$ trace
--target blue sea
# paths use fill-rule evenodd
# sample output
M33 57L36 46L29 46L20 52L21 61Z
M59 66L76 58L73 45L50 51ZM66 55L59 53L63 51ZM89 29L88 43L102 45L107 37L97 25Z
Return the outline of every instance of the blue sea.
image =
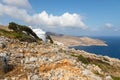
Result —
M120 59L120 37L93 37L91 38L95 38L105 41L108 46L76 46L73 48L77 49L82 50L92 53L94 53L99 55L108 56L113 58L117 58Z

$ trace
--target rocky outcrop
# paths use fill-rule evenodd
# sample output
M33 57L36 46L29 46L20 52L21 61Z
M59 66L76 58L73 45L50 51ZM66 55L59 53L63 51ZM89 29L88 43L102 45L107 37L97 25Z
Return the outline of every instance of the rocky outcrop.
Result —
M5 48L6 47L6 43L4 38L3 35L0 39L0 48Z
M0 56L0 74L3 74L7 72L7 70L8 64L6 63L8 63L5 57Z
M0 53L0 77L3 76L6 72L7 74L8 68L8 57L6 53Z
M54 44L46 43L41 43L41 44L36 42L32 43L25 42L21 42L17 40L6 38L4 36L4 39L6 43L6 47L4 48L0 48L0 56L5 56L7 58L5 58L6 60L3 59L3 57L1 59L0 67L2 71L0 72L4 73L4 69L2 68L7 68L4 66L8 65L8 71L0 77L0 79L5 80L112 80L112 79L111 75L115 75L119 76L120 72L120 61L116 59L113 59L108 57L98 56L94 54L86 53L88 52L73 49L69 49L69 48L62 45L62 46ZM102 66L107 66L111 69L110 71L112 71L112 68L113 66L113 68L117 67L112 73L112 74L108 71L109 72L105 71L104 70L101 66L104 65ZM87 59L89 63L85 64L82 60L83 58ZM83 55L82 59L78 59L79 55ZM96 63L101 63L98 65L94 63ZM12 65L12 67L9 66ZM116 73L114 72L115 70L116 72ZM1 36L0 38L2 38ZM6 62L7 60L7 64ZM79 61L80 60L82 61ZM12 69L9 69L10 68Z

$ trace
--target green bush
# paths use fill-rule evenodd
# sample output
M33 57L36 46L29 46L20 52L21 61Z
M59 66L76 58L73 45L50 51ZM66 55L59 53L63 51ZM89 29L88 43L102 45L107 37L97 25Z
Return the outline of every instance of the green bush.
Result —
M23 26L23 25L19 25L13 22L9 23L9 26L8 27L10 29L14 31L7 31L3 29L0 29L0 36L5 36L6 37L17 39L21 41L26 41L26 42L36 42L37 41L37 42L41 42L42 41L42 39L38 38L38 36L32 31L32 29L26 26ZM25 31L26 33L22 32ZM28 33L26 34L26 33Z
M27 33L28 36L30 36L38 40L43 40L39 38L35 33L35 32L33 32L33 30L27 26L24 25L20 25L14 22L10 22L8 28L16 32L19 34L15 35L15 38L19 38L22 37L20 40L22 40L23 41L27 39L28 40L30 38L31 39L30 37L28 38L24 36L23 38L23 35L20 34L23 34L23 31L25 31ZM46 34L46 37L47 39L50 40L50 43L53 43L53 41L52 38L50 37L51 36ZM25 33L24 33L25 34ZM33 39L32 40L33 40Z
M29 36L32 35L35 39L39 39L39 38L32 30L32 29L27 26L23 25L19 25L13 22L10 22L8 28L16 32L22 33L24 30Z
M18 31L17 27L18 25L16 23L12 22L10 22L8 28L11 30Z
M85 64L89 64L89 60L83 56L82 55L78 55L80 56L76 56L79 58L76 60L80 61Z
M111 76L113 80L120 80L120 77Z

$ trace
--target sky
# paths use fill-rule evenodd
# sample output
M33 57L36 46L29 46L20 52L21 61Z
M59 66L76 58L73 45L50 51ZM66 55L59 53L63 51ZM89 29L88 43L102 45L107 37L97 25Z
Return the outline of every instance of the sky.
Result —
M15 22L19 24L31 26L34 28L40 28L46 31L49 31L64 34L78 36L120 36L120 0L0 0L0 24L4 25L8 25L10 21L11 22Z

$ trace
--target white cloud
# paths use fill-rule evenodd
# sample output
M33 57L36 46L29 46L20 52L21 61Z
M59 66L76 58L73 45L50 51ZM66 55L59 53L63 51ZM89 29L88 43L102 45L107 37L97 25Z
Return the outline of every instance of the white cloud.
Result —
M10 6L13 6L25 8L30 8L31 6L28 0L2 0L2 2Z
M73 13L75 14L71 14L67 12L63 14L60 16L55 16L51 14L50 15L45 11L42 12L38 14L33 15L32 17L32 21L33 23L42 25L55 27L55 26L70 27L75 27L86 28L86 25L83 23L82 18L80 15Z
M105 27L110 28L114 27L113 26L113 24L109 23L107 23L106 22Z
M24 9L19 9L13 6L9 6L1 4L0 5L0 13L3 15L7 15L13 18L19 19L22 20L26 21L31 17L26 13L28 12Z
M57 26L62 27L77 27L85 29L86 27L86 25L84 24L82 16L79 16L81 15L75 13L71 14L67 12L62 14L63 15L57 16L52 15L54 14L49 14L45 11L44 11L40 13L33 14L32 16L28 14L27 10L22 8L19 8L15 6L10 6L15 4L9 3L9 1L19 1L17 0L3 0L4 2L6 1L7 5L4 5L0 3L0 11L1 15L7 15L11 17L25 22L29 24L40 25L52 27L59 27ZM24 4L24 1L22 0L20 1L23 1ZM15 3L16 5L18 4L16 3ZM20 5L22 2L19 4ZM26 1L28 0L24 0ZM12 5L9 5L10 4Z

